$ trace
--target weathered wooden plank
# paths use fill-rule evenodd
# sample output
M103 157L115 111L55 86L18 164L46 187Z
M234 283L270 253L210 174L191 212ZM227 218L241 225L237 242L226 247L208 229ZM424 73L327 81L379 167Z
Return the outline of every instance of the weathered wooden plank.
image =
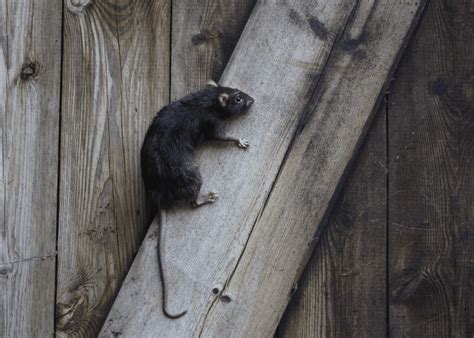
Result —
M278 328L278 337L384 337L386 333L386 254L387 226L386 222L387 210L387 181L386 152L387 148L385 102L380 108L363 146L332 212L327 226L323 231L304 273L297 285L297 291L293 297Z
M396 337L474 337L474 174L474 125L473 121L474 93L474 9L472 1L432 1L399 70L393 89L388 110L390 143L389 153L390 163L389 189L390 305L390 335Z
M0 215L0 337L16 337L51 336L54 329L54 302L56 233L57 223L56 209L57 205L59 103L61 52L61 17L62 7L60 1L13 1L1 0L0 6Z
M164 258L168 286L170 311L178 308L193 306L185 317L175 322L159 317L160 289L156 288L157 281L155 269L148 269L144 274L140 267L147 265L156 267L156 255L153 248L143 245L108 319L114 323L115 328L106 326L101 333L106 336L115 331L131 335L136 334L139 327L142 334L151 335L158 330L171 336L191 335L196 331L203 319L204 312L216 299L212 289L221 288L238 257L244 242L239 233L248 234L281 163L299 118L304 102L300 102L300 94L313 91L316 84L314 76L321 71L336 37L350 13L353 1L339 0L328 5L322 4L312 9L301 7L292 8L268 2L258 3L241 39L248 40L232 57L243 59L235 66L232 84L240 87L259 99L262 113L252 113L232 126L234 135L240 128L242 137L250 138L254 144L247 153L226 147L204 150L199 162L204 180L203 192L210 187L225 193L215 206L195 211L183 210L167 214L173 219L165 221ZM320 39L311 28L308 18L316 22L316 13L324 19L326 34L324 39ZM183 225L173 228L167 226L175 221ZM151 228L147 237L156 238ZM286 89L285 79L291 83L290 88ZM259 70L260 74L257 82L255 69ZM135 302L131 303L128 297L133 295ZM273 22L281 22L283 26L275 26ZM224 256L220 250L229 251ZM151 240L144 243L155 243Z
M284 4L265 1L257 4L222 78L222 83L240 88L256 97L255 109L248 116L233 124L232 133L250 138L252 146L246 154L234 149L205 150L200 158L205 183L203 190L215 189L223 194L218 204L197 210L181 209L166 213L164 221L165 232L164 259L168 268L170 310L188 308L188 315L178 320L169 320L159 316L159 295L152 283L157 280L150 253L157 226L153 225L140 251L109 317L111 321L119 320L123 324L121 332L130 335L152 336L159 332L166 336L268 336L272 334L287 303L289 292L303 265L313 243L312 238L368 123L379 93L400 50L420 12L423 3L328 1L313 3ZM112 331L102 331L102 335L110 335Z
M60 202L60 215L57 301L58 305L57 331L58 335L75 334L82 336L96 336L125 275L146 229L142 185L139 170L139 151L144 134L154 112L169 100L169 63L170 5L168 0L156 1L121 0L117 1L66 1L64 19L63 117L62 122Z

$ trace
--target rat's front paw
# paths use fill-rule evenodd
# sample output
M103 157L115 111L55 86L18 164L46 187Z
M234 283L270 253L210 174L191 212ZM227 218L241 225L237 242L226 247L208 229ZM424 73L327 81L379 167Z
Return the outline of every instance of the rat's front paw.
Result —
M241 139L238 140L237 146L242 149L246 149L250 145L249 141L246 140L241 138Z
M207 197L207 202L211 202L211 203L216 201L219 196L219 194L217 192L211 191L212 192L208 192Z

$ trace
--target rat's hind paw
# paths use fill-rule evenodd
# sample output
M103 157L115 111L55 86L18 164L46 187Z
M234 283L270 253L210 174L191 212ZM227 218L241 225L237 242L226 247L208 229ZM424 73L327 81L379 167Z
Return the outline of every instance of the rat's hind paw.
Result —
M220 195L216 192L212 192L212 191L200 196L195 200L191 202L192 206L196 208L204 205L214 203L217 199L219 196Z
M240 138L238 141L237 146L242 149L246 149L250 144L248 140Z

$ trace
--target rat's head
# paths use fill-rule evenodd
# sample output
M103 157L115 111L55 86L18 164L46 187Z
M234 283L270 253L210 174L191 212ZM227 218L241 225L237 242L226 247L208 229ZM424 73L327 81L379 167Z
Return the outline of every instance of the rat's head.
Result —
M247 94L237 89L221 86L217 84L213 81L209 81L208 85L215 87L218 93L217 98L217 103L221 109L220 110L226 117L230 117L238 115L247 112L254 102L253 98Z

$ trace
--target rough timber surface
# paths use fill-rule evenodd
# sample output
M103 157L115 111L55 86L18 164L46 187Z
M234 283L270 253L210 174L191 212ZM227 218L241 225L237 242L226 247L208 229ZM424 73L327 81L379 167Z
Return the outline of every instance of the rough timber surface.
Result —
M50 337L54 330L54 294L56 254L58 148L61 39L61 1L16 1L0 0L0 286L0 337Z
M92 337L97 335L144 234L146 225L142 186L139 170L139 150L146 130L155 112L169 100L169 60L170 4L168 0L66 1L64 5L64 47L62 109L60 200L58 249L57 319L56 326L58 336L77 335L83 337Z
M200 159L205 184L203 190L214 189L221 192L221 199L214 205L196 210L182 209L167 213L164 219L166 242L164 248L169 277L170 311L188 309L188 315L178 320L168 320L160 314L159 298L153 283L156 279L156 260L150 260L151 241L144 242L109 317L126 323L123 333L150 336L159 332L166 336L239 336L252 335L267 336L272 334L289 299L290 292L313 246L313 238L351 159L368 125L381 90L425 3L336 1L291 5L266 1L257 4L222 78L223 84L234 86L250 93L257 99L254 109L230 128L233 133L250 139L252 147L245 153L236 149L204 150ZM147 236L154 237L157 227L155 223ZM146 303L151 311L141 311ZM112 331L102 331L104 336ZM277 21L280 25L269 25Z
M455 1L431 1L414 38L399 69L393 88L389 108L389 161L390 165L389 188L389 209L390 335L394 337L474 337L474 79L474 5L472 1Z
M296 291L278 328L278 338L287 337L384 337L387 331L386 294L386 286L387 184L387 169L386 106L383 102L348 178L329 217L328 225L324 229L302 277L295 287Z

